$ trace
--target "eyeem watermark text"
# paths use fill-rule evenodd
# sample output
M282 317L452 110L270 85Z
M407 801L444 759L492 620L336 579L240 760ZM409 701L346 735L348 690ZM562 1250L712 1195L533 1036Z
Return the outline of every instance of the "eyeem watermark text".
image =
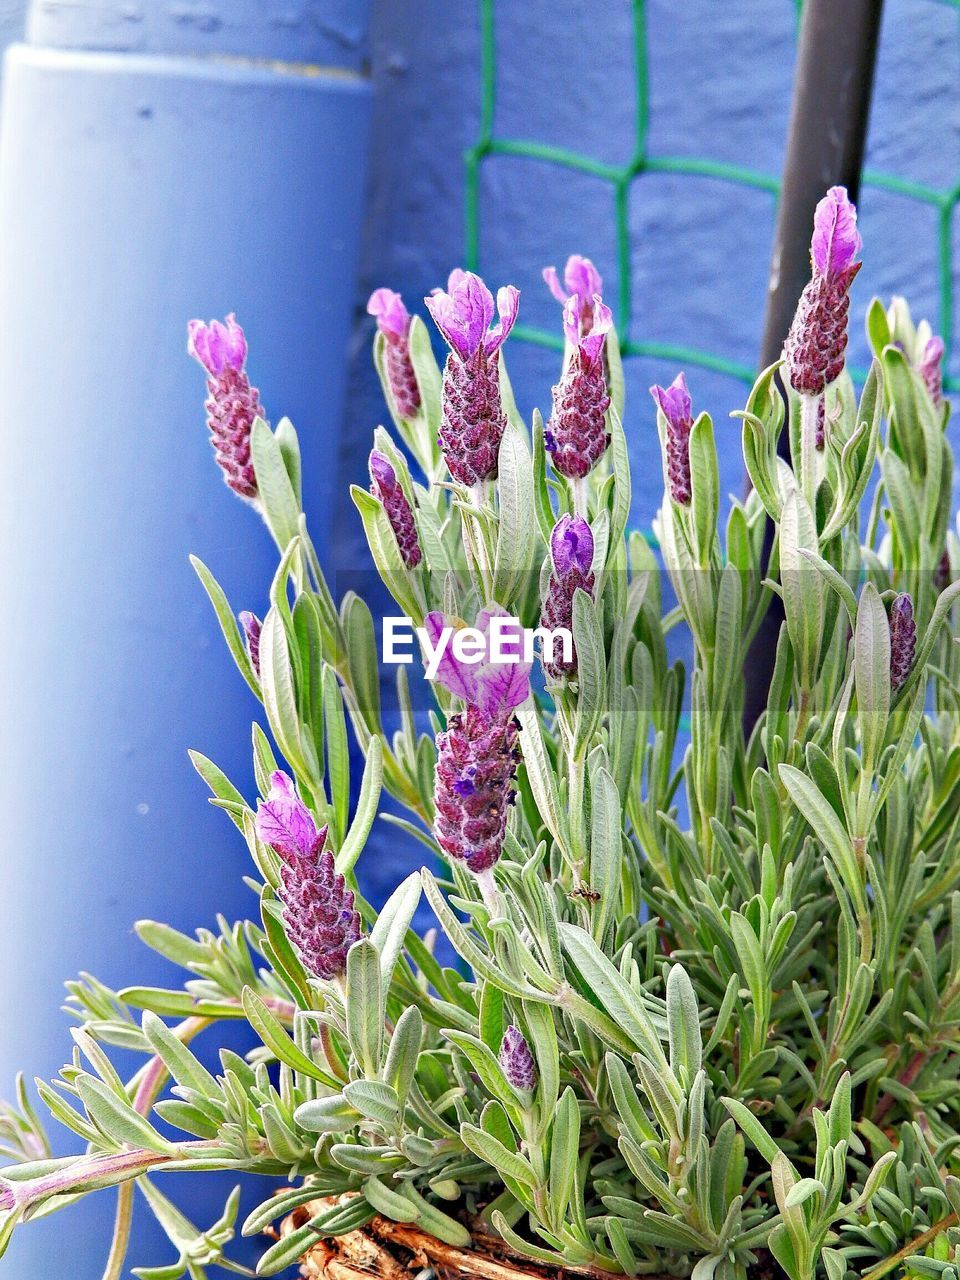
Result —
M467 665L510 664L533 661L538 649L546 663L571 663L573 654L573 636L568 628L523 627L514 616L492 616L487 632L469 626L457 627L446 624L435 638L425 627L416 627L409 616L384 616L382 638L382 661L387 664L409 664L413 662L413 647L415 638L421 646L427 680L435 680L444 656L449 652L456 661Z

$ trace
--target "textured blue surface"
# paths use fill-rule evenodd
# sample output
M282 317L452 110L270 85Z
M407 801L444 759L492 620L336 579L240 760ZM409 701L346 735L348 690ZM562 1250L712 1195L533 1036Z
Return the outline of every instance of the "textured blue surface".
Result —
M249 335L251 372L273 420L288 412L303 434L306 494L321 547L327 546L334 476L327 462L338 438L364 181L370 95L367 80L350 69L329 75L254 59L168 56L154 40L147 54L15 46L7 58L0 164L0 378L4 407L0 478L0 592L8 619L0 643L6 685L0 731L4 927L0 932L0 1083L8 1094L16 1067L50 1077L70 1054L66 1020L58 1013L63 979L87 968L109 984L180 980L133 938L132 921L151 916L187 929L253 913L244 844L223 814L211 809L184 753L192 745L212 756L250 794L250 723L259 710L231 667L212 612L186 558L192 550L210 564L236 607L263 611L276 557L265 528L221 483L203 427L204 375L185 355L185 319L236 310ZM103 1196L22 1232L2 1266L19 1280L42 1280L59 1250L72 1280L100 1277L113 1196ZM186 1189L185 1206L202 1226L213 1222L224 1185ZM260 5L233 2L233 15L246 14L246 54L254 54ZM147 1232L132 1261L169 1262L169 1248Z

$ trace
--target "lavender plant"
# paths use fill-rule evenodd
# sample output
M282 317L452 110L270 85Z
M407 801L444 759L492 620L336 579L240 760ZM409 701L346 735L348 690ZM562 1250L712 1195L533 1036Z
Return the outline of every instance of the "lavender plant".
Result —
M595 267L580 257L544 277L564 305L565 356L547 427L519 418L502 355L519 296L460 271L426 303L450 350L441 375L423 322L389 289L374 293L375 356L397 437L376 429L367 487L352 490L379 576L435 656L429 724L415 716L406 666L397 666L398 725L384 725L374 615L356 594L334 602L301 512L298 438L288 420L269 428L245 373L246 343L236 322L191 325L190 346L208 374L207 414L225 480L260 510L280 553L265 618L234 613L209 569L195 562L240 673L264 704L252 737L259 798L251 804L210 760L193 752L194 765L249 847L260 918L186 936L154 921L138 924L143 942L187 971L183 988L109 990L91 977L69 984L75 1050L57 1081L36 1086L54 1118L83 1139L84 1155L56 1159L24 1088L0 1114L0 1245L20 1225L100 1188L118 1187L117 1225L104 1279L122 1274L135 1186L167 1230L177 1260L136 1274L155 1280L244 1268L228 1260L238 1198L211 1228L195 1228L155 1185L161 1173L226 1169L272 1176L278 1187L241 1225L251 1235L309 1203L308 1219L264 1249L257 1275L281 1272L319 1238L363 1227L376 1213L464 1247L479 1225L535 1263L579 1272L712 1278L960 1277L960 857L960 656L953 641L960 545L950 523L953 471L937 338L899 300L866 313L873 360L858 397L844 366L850 286L860 264L855 209L836 188L817 207L811 274L781 364L762 371L740 416L750 497L732 500L722 525L713 422L695 406L684 376L653 390L665 493L655 524L661 558L629 523L631 495L618 344ZM403 881L378 913L362 896L355 872L385 789L408 815L388 819L429 847L431 866ZM482 641L499 628L568 627L572 650L498 662L438 644L468 618ZM785 613L766 710L748 736L741 723L747 649L775 593ZM224 1049L215 1075L191 1051L192 1040L242 1018L261 1043L246 1059ZM411 924L423 897L460 963L453 969ZM112 1048L144 1056L132 1080L117 1075ZM348 723L365 761L358 787L350 785ZM689 665L669 657L678 628L693 639ZM762 561L766 521L776 530L769 564ZM776 457L785 420L792 461Z

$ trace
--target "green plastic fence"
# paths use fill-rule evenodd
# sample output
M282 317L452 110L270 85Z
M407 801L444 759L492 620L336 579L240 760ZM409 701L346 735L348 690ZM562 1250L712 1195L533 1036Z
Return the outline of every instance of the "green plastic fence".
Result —
M616 293L609 301L613 305L624 356L647 356L718 371L752 384L756 369L726 358L722 353L679 345L646 341L634 333L631 314L631 251L628 218L628 197L632 182L644 173L673 173L709 177L769 192L774 201L779 197L780 176L705 158L651 154L648 148L649 98L645 0L631 0L636 71L635 144L632 159L624 166L609 165L575 151L520 138L497 137L496 129L497 70L494 26L496 0L479 0L482 41L482 105L479 141L466 151L466 260L471 267L477 266L480 245L479 180L483 161L490 156L519 156L552 163L608 182L612 190L616 235L617 265ZM945 342L949 367L953 333L953 297L951 223L954 210L960 199L960 181L944 191L893 174L866 169L862 186L882 189L924 203L937 211L939 331ZM550 348L562 349L562 335L530 326L517 326L514 332L519 339ZM960 17L960 0L930 0L956 10ZM960 390L960 378L946 377L945 384L949 390ZM802 0L784 0L795 5L799 17Z

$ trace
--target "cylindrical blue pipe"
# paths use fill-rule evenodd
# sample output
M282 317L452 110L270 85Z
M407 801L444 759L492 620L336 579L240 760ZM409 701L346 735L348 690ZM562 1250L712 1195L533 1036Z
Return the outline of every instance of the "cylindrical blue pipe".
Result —
M256 900L242 884L247 851L224 814L210 807L185 755L191 745L211 756L251 795L250 724L259 709L234 670L187 554L196 551L218 575L234 606L262 613L276 555L258 518L220 482L203 424L204 375L185 355L185 322L235 311L250 340L249 369L271 419L290 414L303 442L305 499L322 549L343 405L346 354L363 200L370 95L364 70L364 5L233 0L201 5L91 1L66 6L34 4L25 43L7 53L0 144L0 655L0 822L4 922L0 936L0 1092L10 1095L16 1069L50 1077L71 1054L68 1023L60 1011L63 980L85 968L111 985L179 982L181 975L146 951L130 932L136 918L159 918L186 930L256 913ZM98 1280L114 1197L108 1192L20 1232L0 1269L23 1280ZM218 1211L203 1179L180 1185L162 1184L203 1227ZM148 1232L130 1261L155 1264L172 1259Z

